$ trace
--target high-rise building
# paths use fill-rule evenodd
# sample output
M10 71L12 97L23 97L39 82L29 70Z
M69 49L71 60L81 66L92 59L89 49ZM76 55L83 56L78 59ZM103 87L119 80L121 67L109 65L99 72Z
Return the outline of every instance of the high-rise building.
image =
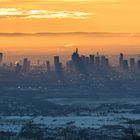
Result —
M79 59L78 48L76 48L76 50L72 55L72 60L74 63L78 63Z
M101 57L101 65L104 66L106 62L106 58L103 54Z
M100 61L101 65L101 66L106 67L109 65L109 61L108 58L106 58L103 54L101 57L101 63Z
M22 67L18 62L16 65L16 73L20 73L22 71Z
M90 63L93 64L94 64L94 57L96 56L92 55L89 55Z
M124 61L124 57L123 53L120 53L119 59L119 63L120 67L123 67L123 62L124 64L123 59Z
M84 61L82 62L86 63L86 56L84 55L83 55L78 58L82 60L80 61Z
M109 59L107 57L105 61L107 67L108 65L109 67Z
M137 62L137 68L140 69L140 58Z
M72 55L72 62L75 69L75 71L79 73L81 70L81 62L84 62L85 60L85 56L84 55L80 57L79 58L78 49L77 47L76 50Z
M23 72L26 72L24 73L29 72L30 68L30 60L27 59L29 58L24 58L23 63Z
M135 66L135 59L134 58L130 58L130 68L134 68Z
M62 77L63 73L62 67L62 63L60 63L59 56L54 56L54 62L55 70L58 75L58 76Z
M123 69L128 69L128 60L123 60Z
M99 67L100 63L100 57L98 52L97 55L95 57L95 66L98 67Z
M0 53L0 64L2 64L3 58L3 53Z
M59 58L59 56L54 56L54 62L55 66L59 64L60 63Z
M50 61L46 61L47 71L48 72L52 71L50 69Z
M85 62L87 66L90 62L90 61L89 57L85 57Z

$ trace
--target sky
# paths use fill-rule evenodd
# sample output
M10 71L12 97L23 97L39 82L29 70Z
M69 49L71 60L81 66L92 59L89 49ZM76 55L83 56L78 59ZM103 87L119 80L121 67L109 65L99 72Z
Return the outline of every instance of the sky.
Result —
M82 53L87 53L99 51L102 53L118 53L122 51L126 53L140 53L140 14L140 0L0 0L0 51L1 51L7 54L13 53L18 54L36 54L47 53L51 54L60 53L67 53L73 51L76 47L80 48Z

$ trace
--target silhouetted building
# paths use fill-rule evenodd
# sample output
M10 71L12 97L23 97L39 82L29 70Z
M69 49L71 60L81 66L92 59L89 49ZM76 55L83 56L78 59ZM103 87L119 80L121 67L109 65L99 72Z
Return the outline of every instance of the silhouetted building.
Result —
M24 73L29 72L30 68L30 60L29 62L28 58L24 58L23 65L23 72L26 72Z
M81 58L81 60L85 65L86 63L86 56L85 55L81 55L83 56L79 57L79 61Z
M100 66L100 57L98 52L97 55L95 57L95 66L98 67Z
M0 64L2 64L3 58L3 53L0 53Z
M105 62L106 64L106 66L109 66L109 59L107 57Z
M119 63L120 67L124 68L123 67L123 63L124 65L123 59L124 61L124 57L123 53L120 53L119 59Z
M85 64L88 65L89 65L89 61L90 63L89 58L90 57L85 57Z
M75 71L75 66L74 66L72 61L71 60L67 62L66 63L67 72L74 73Z
M55 66L59 65L60 61L59 60L59 56L54 56L54 62Z
M63 73L62 67L62 63L60 63L59 56L54 56L54 60L55 70L58 75L58 76L62 77Z
M79 74L84 74L86 72L86 68L85 68L88 62L89 62L89 58L83 55L80 57L78 53L78 48L76 48L76 50L72 55L72 62L76 72Z
M78 52L78 48L76 48L76 50L72 55L72 62L76 71L80 72L80 58ZM84 58L84 57L83 55L81 58L82 62Z
M137 62L137 68L140 69L140 58Z
M50 61L46 61L47 68L47 72L50 72L51 71L50 66Z
M89 64L90 60L88 59L90 58L84 55L80 56L82 57L79 57L80 62L84 64L85 66Z
M16 73L20 73L22 71L22 67L18 62L16 65Z
M128 60L123 60L123 69L128 69Z
M94 57L96 56L92 55L89 55L90 63L93 64L94 64Z
M102 55L101 58L101 66L105 66L106 62L106 57Z
M107 67L109 65L109 61L108 58L106 58L103 54L101 57L101 61L100 59L101 63L100 61L101 67Z
M130 58L130 68L134 68L135 66L135 59L134 58Z
M72 55L72 60L76 65L79 61L79 59L78 48L76 48L76 50Z

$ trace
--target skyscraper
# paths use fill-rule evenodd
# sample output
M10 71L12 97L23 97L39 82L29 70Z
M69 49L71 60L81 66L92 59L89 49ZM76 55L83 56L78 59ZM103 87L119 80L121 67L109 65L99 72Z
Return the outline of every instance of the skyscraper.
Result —
M56 67L60 62L59 61L59 56L54 56L54 63Z
M101 65L104 66L105 64L106 58L103 54L101 57Z
M137 67L140 71L140 58L137 62Z
M128 69L128 60L123 60L123 69Z
M76 50L72 55L72 60L74 63L78 63L79 59L78 48L76 48Z
M24 73L29 72L30 68L30 60L27 59L29 58L24 58L23 63L23 72L26 72Z
M85 56L82 56L80 61L80 59L78 52L78 48L76 48L76 50L72 55L72 62L76 71L79 72L80 72L80 62L81 60L82 62L84 58L85 60Z
M123 62L124 64L123 59L124 61L124 57L123 53L120 53L119 60L119 66L122 67L123 67Z
M100 57L98 51L97 54L95 57L95 66L98 67L99 67L100 63Z
M102 67L107 67L109 65L109 61L108 58L106 58L103 54L101 57L101 62L100 62Z
M134 58L130 58L130 68L134 68L135 66L135 59Z
M0 64L2 64L3 58L3 53L0 53Z
M22 67L18 62L16 65L16 73L20 73L22 69Z
M74 67L74 71L78 74L83 74L87 71L86 70L85 66L88 64L89 64L89 57L84 56L86 55L79 56L78 52L78 48L76 48L76 50L72 55L72 62Z
M94 64L94 57L96 56L92 55L89 55L90 63L93 64Z
M59 56L54 56L54 62L55 70L59 77L62 77L63 73L62 67L62 63L60 63Z
M46 61L47 68L47 72L50 72L50 61Z

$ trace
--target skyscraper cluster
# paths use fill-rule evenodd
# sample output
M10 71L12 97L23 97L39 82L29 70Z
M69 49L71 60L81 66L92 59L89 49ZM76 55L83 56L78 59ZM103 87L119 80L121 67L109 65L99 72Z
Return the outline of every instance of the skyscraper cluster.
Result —
M130 58L129 60L125 59L124 58L124 54L122 53L120 53L119 60L119 65L121 69L123 69L127 70L128 68L132 69L136 68L140 69L140 60L139 58L136 62L135 58Z
M28 58L24 58L23 60L23 64L21 65L18 61L16 64L16 72L18 73L23 72L24 73L28 73L30 70L31 62Z
M82 55L79 54L78 48L76 48L76 50L72 53L71 58L69 61L67 61L66 65L62 65L62 63L59 56L54 56L54 65L52 65L51 66L50 61L43 61L43 63L42 64L40 60L38 60L36 65L31 65L31 61L27 58L25 58L21 61L16 63L15 66L12 62L7 68L13 69L16 73L21 73L25 74L32 73L46 73L50 75L52 74L56 75L61 78L65 76L64 75L68 74L73 75L73 74L80 75L80 74L85 75L106 75L106 76L112 72L116 68L112 66L111 65L108 58L104 55L101 55L97 52L96 54ZM140 70L140 59L137 59L132 57L128 59L126 59L123 53L120 53L119 58L119 69L123 71L124 70L134 70L132 69ZM5 68L6 64L3 63L3 53L0 53L0 60L1 68Z
M77 72L82 74L89 73L94 69L95 70L97 70L101 68L108 68L109 66L109 62L108 57L107 59L104 55L100 56L98 52L96 55L92 54L91 54L88 56L82 55L80 56L78 52L78 49L76 49L76 50L72 55L71 59L67 64L70 70L71 69L73 71Z

